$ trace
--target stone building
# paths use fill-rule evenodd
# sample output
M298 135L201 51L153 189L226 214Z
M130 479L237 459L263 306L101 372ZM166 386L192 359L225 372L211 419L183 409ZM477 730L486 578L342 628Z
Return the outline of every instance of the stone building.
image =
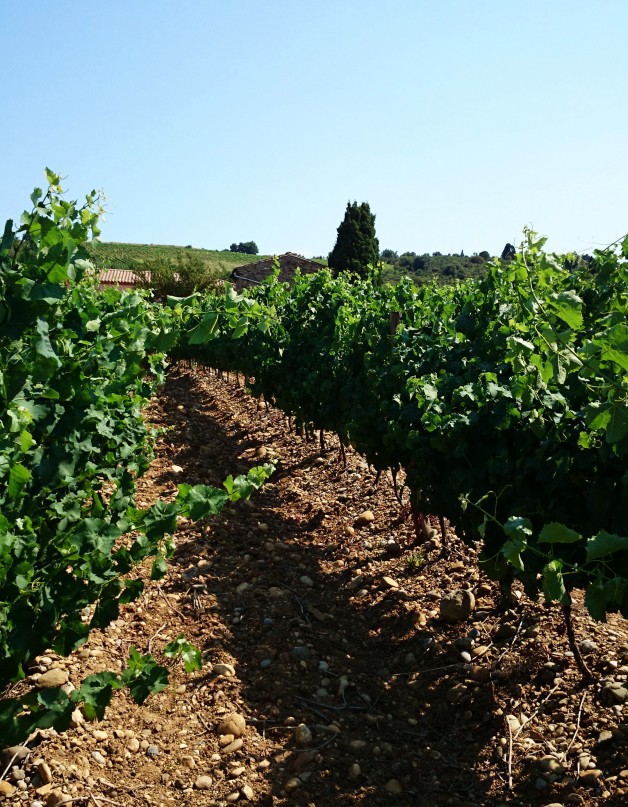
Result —
M298 266L302 274L314 273L324 268L321 264L292 252L288 252L273 258L269 258L237 267L231 274L231 279L237 289L241 289L259 284L273 272L275 260L279 261L279 282L291 282Z

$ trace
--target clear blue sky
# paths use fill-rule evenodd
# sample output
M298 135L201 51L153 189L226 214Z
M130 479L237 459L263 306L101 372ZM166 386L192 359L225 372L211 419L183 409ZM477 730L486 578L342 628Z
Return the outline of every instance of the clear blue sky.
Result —
M45 165L62 174L72 199L101 187L109 200L102 240L176 244L225 249L232 242L255 240L263 254L295 251L309 256L329 253L348 200L369 201L382 248L419 252L500 252L507 240L518 244L526 223L549 237L549 249L585 251L612 241L628 231L628 4L627 0L149 0L111 0L94 4L76 0L0 0L0 66L2 77L0 221L21 215L33 186L42 184Z

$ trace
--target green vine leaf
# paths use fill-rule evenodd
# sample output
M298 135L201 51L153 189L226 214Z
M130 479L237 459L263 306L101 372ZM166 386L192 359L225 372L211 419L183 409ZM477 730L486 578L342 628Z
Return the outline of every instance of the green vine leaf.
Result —
M555 522L551 522L543 527L539 535L539 542L546 543L574 543L582 540L582 535L563 524Z
M557 601L563 604L569 604L569 596L567 593L562 573L563 565L561 561L557 560L551 560L543 569L543 589L545 597L548 602Z
M628 551L628 536L622 536L602 530L593 537L588 540L586 546L586 557L587 561L597 560L621 551Z

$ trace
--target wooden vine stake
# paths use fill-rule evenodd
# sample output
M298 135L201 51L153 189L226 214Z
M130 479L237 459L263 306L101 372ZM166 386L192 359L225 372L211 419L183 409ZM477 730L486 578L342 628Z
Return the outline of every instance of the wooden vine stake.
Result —
M401 312L396 311L392 311L390 314L390 336L392 340L400 323Z

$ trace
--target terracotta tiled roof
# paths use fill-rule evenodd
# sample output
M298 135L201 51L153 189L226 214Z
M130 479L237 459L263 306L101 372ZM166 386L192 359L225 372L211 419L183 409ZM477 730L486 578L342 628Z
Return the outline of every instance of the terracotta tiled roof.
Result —
M131 270L110 269L108 270L104 270L100 273L99 278L100 283L104 284L113 285L121 284L128 285L139 285L143 280ZM147 280L150 280L150 273L147 273Z
M114 285L137 286L141 285L145 282L150 284L151 280L151 272L147 271L140 275L132 270L124 269L110 269L106 270L102 270L99 275L99 282L103 285ZM176 282L180 282L180 276L175 272L171 278Z

